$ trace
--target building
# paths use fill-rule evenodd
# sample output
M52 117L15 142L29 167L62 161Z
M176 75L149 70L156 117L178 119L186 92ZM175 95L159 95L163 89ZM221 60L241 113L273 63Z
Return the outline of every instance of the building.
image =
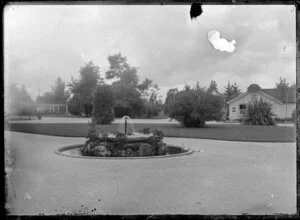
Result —
M39 96L38 96L36 101L34 105L35 113L48 114L69 114L68 109L68 105L65 103L61 101L61 102L56 103L52 100L48 100L43 97Z
M246 92L231 100L227 102L228 106L229 114L229 120L237 120L241 118L245 112L247 108L247 104L252 102L261 98L268 103L272 104L272 108L273 112L276 116L274 117L282 119L287 119L292 118L292 113L296 108L296 88L290 88L280 91L277 89L261 89L257 84L253 84L248 87L247 92Z

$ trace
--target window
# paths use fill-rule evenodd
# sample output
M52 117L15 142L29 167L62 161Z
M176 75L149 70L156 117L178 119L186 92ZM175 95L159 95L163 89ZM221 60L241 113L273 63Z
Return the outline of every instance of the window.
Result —
M236 107L232 107L232 112L236 112Z
M240 114L244 114L246 111L246 104L241 104L239 105L240 113Z

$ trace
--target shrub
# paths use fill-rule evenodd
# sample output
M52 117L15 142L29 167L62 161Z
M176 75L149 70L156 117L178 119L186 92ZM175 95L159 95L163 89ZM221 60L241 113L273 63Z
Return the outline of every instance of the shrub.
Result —
M96 124L110 124L114 119L114 109L113 93L110 85L99 85L96 90L94 98L94 105L92 113L93 120L94 120Z
M115 117L120 118L122 118L124 116L130 116L131 118L131 112L130 108L126 108L122 106L116 106L114 107Z
M188 127L204 127L206 120L219 120L222 116L222 102L221 97L215 96L201 88L190 89L188 86L186 89L177 93L174 102L170 103L169 114L170 117L175 119L185 126Z
M162 106L157 103L152 103L146 102L148 103L145 103L143 111L144 112L146 117L149 118L156 116L158 116L162 110Z
M82 104L79 98L75 95L68 101L67 106L68 104L68 112L73 115L77 115L81 116L82 110Z
M259 101L257 100L256 99L253 103L249 103L247 107L247 110L243 118L244 120L243 119L244 124L251 125L275 125L275 121L273 117L275 115L272 111L272 106L270 103L263 101L260 97Z

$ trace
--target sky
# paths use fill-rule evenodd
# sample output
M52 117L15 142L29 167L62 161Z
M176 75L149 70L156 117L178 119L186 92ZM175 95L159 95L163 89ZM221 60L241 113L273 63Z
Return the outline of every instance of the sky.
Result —
M160 88L163 101L169 88L182 88L186 84L194 85L199 81L200 86L209 86L211 79L216 81L220 92L224 92L224 87L229 80L237 83L244 92L251 83L259 84L263 88L273 88L281 75L291 84L296 82L296 40L295 5L242 5L238 6L222 5L204 5L202 14L195 19L191 20L189 15L190 5L39 5L9 5L4 8L4 71L5 87L11 83L24 84L31 95L35 99L39 91L41 95L49 90L59 75L66 83L70 83L71 77L78 78L80 68L90 61L99 66L101 75L104 76L109 67L107 56L119 53L126 56L129 64L138 68L140 82L147 77L154 80Z

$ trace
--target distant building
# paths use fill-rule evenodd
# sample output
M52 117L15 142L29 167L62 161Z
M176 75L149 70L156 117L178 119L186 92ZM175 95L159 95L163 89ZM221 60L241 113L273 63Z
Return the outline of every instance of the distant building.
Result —
M279 90L275 89L261 89L257 84L253 84L248 87L247 92L246 92L231 100L227 102L229 109L229 120L236 120L241 118L245 112L248 104L252 102L261 98L268 103L272 104L272 109L277 118L283 119L292 117L292 113L295 108L296 110L296 92L295 88L289 88L284 91L280 92Z
M38 97L35 104L34 105L35 111L36 113L49 114L68 114L68 107L66 103L52 103L46 100L44 100L40 97Z

